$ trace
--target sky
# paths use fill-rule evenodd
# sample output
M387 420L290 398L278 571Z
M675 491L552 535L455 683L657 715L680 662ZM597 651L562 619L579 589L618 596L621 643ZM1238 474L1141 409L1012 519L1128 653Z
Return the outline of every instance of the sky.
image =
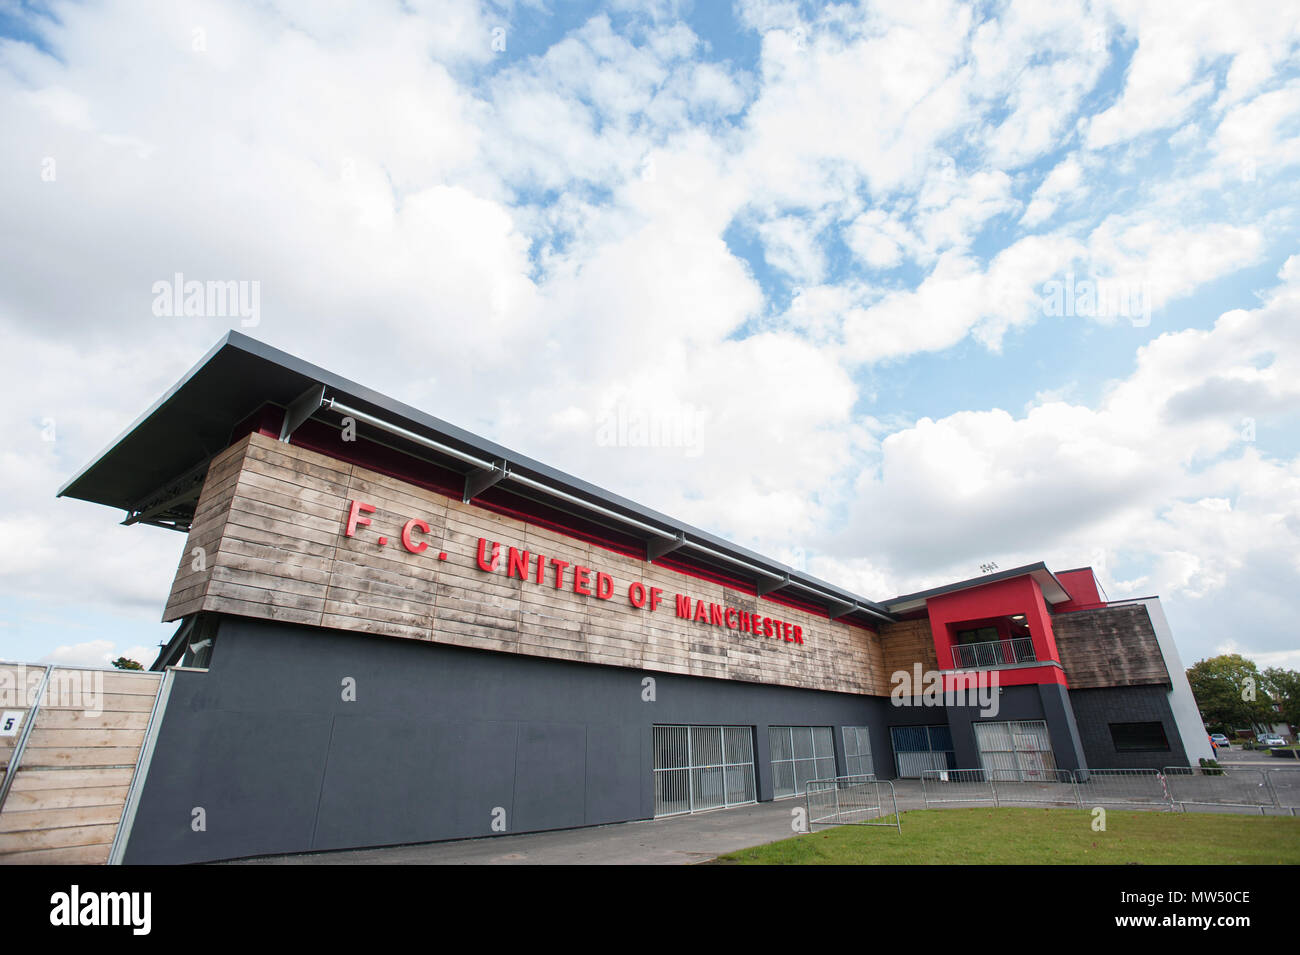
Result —
M1300 667L1300 19L1271 2L957 3L633 2L33 2L0 0L0 387L13 439L0 447L0 658L101 664L123 654L148 663L175 628L159 621L185 538L165 529L119 526L124 514L54 495L232 328L587 480L876 600L1041 560L1056 570L1092 565L1110 599L1160 595L1184 662L1236 651L1266 666ZM242 308L167 309L176 280L238 283Z

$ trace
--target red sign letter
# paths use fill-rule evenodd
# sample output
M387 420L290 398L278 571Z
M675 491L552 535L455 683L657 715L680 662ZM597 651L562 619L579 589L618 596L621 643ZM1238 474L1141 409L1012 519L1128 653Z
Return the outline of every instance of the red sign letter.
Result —
M359 516L360 512L372 513L377 509L373 506L354 499L351 503L345 532L345 536L352 537L358 525L369 525L371 522L369 518Z
M499 556L499 543L495 542L492 543L491 554L490 560L485 559L486 555L486 547L487 541L483 538L479 538L477 560L479 568L485 571L493 571L496 566L497 560Z
M427 522L417 519L411 519L406 522L401 533L401 540L404 547L410 552L419 553L425 550L429 544L423 541L416 543L412 541L411 534L412 528L418 528L422 533L427 534L431 531Z

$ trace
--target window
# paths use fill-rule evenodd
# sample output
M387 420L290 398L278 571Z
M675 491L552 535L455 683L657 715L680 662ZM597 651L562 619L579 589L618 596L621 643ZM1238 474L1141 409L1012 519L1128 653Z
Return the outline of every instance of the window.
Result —
M832 727L788 726L771 726L769 730L774 796L779 797L802 794L808 779L834 778L836 774Z
M996 626L988 626L974 629L959 630L956 635L958 644L967 644L994 641L999 640L999 633Z
M850 775L874 775L874 769L870 746L869 729L865 726L844 726L843 733L846 773Z
M1150 751L1170 751L1170 746L1163 725L1158 721L1148 722L1114 723L1109 724L1114 747L1117 752Z

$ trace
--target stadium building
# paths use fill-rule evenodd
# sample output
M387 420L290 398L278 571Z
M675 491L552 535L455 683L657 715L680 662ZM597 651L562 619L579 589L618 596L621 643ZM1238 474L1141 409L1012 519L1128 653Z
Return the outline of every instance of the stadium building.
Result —
M885 600L868 599L584 482L233 331L59 494L123 510L126 521L188 535L163 616L179 627L152 667L158 688L113 850L115 862L169 863L428 841L609 823L792 797L812 778L866 773L912 778L929 769L979 767L1031 774L1050 769L1182 766L1212 754L1158 598L1107 601L1090 569L1053 570L1039 562Z

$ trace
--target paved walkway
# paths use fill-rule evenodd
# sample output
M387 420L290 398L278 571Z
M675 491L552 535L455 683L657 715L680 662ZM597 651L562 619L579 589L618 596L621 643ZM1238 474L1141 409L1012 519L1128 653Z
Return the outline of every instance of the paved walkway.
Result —
M792 810L804 807L803 799L785 799L724 810L603 826L403 846L241 859L232 864L294 865L435 864L561 865L570 864L692 864L706 862L722 854L793 837ZM899 811L925 808L919 780L894 780ZM1254 810L1230 807L1194 806L1191 811L1240 813ZM1238 766L1272 765L1247 753L1245 759L1227 760Z
M511 865L544 864L691 864L709 861L719 855L792 837L792 810L804 806L803 799L787 799L724 810L595 827L405 846L245 859L236 864L316 865L401 864L488 864ZM924 808L919 782L914 780L897 781L899 810Z

